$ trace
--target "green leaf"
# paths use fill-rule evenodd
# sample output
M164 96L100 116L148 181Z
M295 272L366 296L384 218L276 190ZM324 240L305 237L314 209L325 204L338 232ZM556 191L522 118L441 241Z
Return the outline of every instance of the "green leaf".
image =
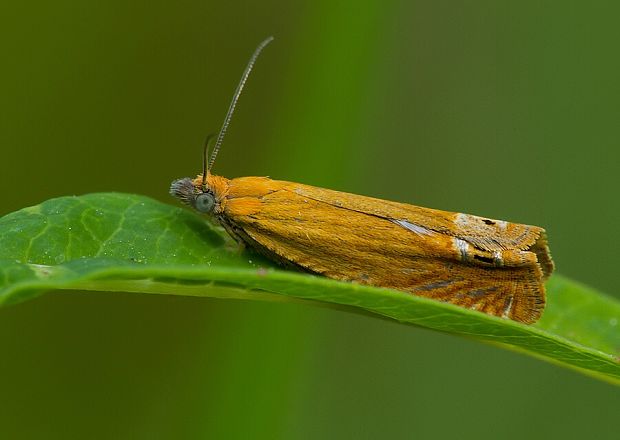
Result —
M277 301L303 301L392 318L402 322L475 338L504 346L620 385L620 302L558 275L548 281L548 304L542 320L530 326L396 291L341 282L315 276L277 269L273 264L249 252L242 252L222 230L188 210L164 204L142 196L110 193L53 199L0 218L0 304L8 304L25 300L51 289L70 289L139 292Z

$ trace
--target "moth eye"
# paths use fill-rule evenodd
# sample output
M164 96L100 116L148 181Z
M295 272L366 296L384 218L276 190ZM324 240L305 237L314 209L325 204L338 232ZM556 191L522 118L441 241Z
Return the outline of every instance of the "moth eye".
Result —
M212 194L208 193L202 193L196 197L195 202L195 209L201 212L206 213L211 213L213 210L215 204L215 200Z

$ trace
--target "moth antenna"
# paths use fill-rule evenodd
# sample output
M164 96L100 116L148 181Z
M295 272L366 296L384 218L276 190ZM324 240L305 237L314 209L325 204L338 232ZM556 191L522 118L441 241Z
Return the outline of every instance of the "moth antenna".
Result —
M225 134L235 109L236 104L248 78L258 57L261 52L274 38L272 35L259 44L252 55L239 82L234 94L227 113L222 126L218 134L217 139L206 170L209 171L212 167L220 148Z
M204 187L207 180L207 177L209 173L209 169L207 166L207 161L209 146L210 141L215 137L215 133L210 133L206 138L204 144L203 156L202 177L202 187Z

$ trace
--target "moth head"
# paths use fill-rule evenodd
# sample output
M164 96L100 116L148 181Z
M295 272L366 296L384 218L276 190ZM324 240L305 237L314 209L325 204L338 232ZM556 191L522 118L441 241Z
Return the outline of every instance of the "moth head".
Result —
M216 208L216 194L207 184L203 184L201 176L194 180L188 177L173 181L170 188L170 194L200 212L207 214L213 214Z
M169 190L170 194L201 213L210 214L216 213L219 208L219 203L217 203L220 197L218 193L212 184L218 177L211 175L208 163L208 154L209 142L216 135L210 134L205 141L203 155L203 172L194 179L188 177L179 179L173 181Z
M210 171L213 165L218 153L228 126L232 117L237 101L259 55L266 45L272 41L274 37L268 37L259 44L252 55L240 80L230 105L223 124L219 132L212 152L209 159L209 142L216 137L215 133L208 135L204 144L202 174L195 179L184 178L173 181L170 188L170 194L200 212L210 214L219 214L224 211L225 197L228 191L228 179L212 175Z

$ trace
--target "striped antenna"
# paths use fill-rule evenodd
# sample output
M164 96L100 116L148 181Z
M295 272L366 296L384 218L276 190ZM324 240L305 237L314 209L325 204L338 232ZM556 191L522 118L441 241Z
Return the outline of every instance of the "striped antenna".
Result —
M215 135L216 134L212 133L207 136L204 144L203 157L202 178L202 182L201 187L203 187L204 189L206 183L209 172L209 170L207 166L207 160L209 148L209 144L211 140Z
M210 171L221 146L225 134L235 109L238 100L241 93L258 57L263 49L273 40L273 36L270 36L259 44L252 55L239 82L234 94L227 113L222 126L218 134L217 139L208 164L207 171ZM207 173L203 173L204 176Z

